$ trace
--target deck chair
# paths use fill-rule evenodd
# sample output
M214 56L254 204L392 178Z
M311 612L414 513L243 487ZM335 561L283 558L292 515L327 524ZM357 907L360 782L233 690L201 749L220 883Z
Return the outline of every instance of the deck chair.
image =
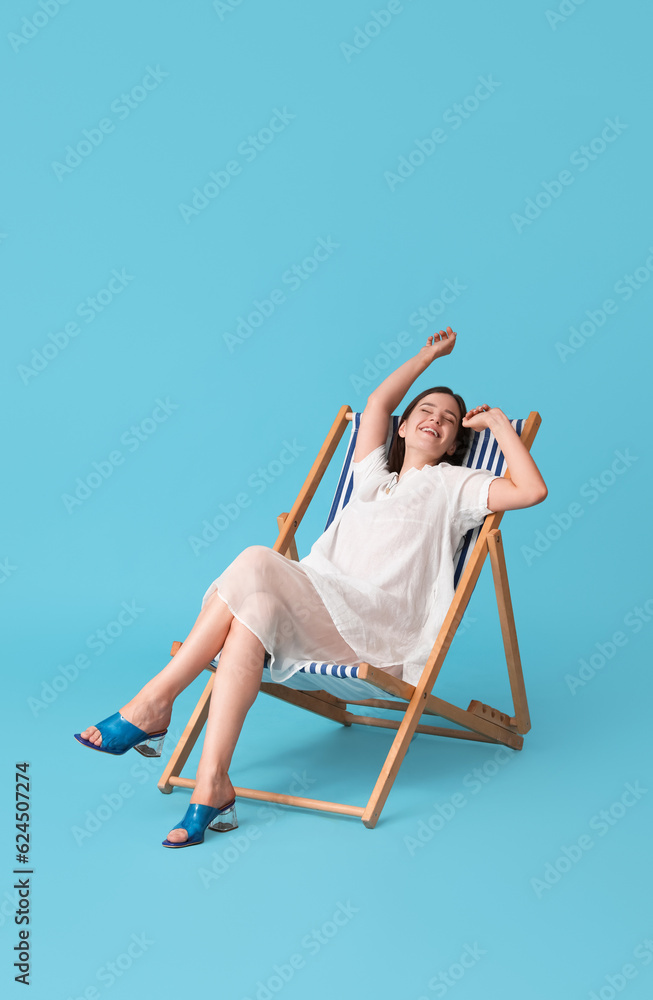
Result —
M412 738L418 733L499 744L521 751L530 721L499 524L504 512L495 512L463 537L454 556L454 597L417 684L412 685L366 662L359 665L304 662L293 676L283 683L271 681L268 668L270 657L267 652L259 691L349 727L353 724L387 728L397 731L366 806L360 806L235 786L236 796L359 817L367 828L374 829ZM512 712L504 712L474 699L465 710L434 695L433 688L459 625L489 552L513 705ZM272 549L298 561L295 533L349 423L352 430L325 529L350 498L354 478L350 467L362 414L343 404L291 510L277 516L279 535ZM181 772L206 722L218 655L206 668L211 673L196 707L157 785L162 792L170 793L175 786L194 788L196 779L181 777ZM473 433L462 464L509 477L503 454L489 429ZM527 419L510 420L529 452L541 421L538 411L531 411ZM350 705L399 712L400 718L373 717L349 710ZM390 417L386 445L387 453L401 417L395 414ZM420 721L424 714L450 723L454 726L433 726ZM170 654L174 656L182 644L174 642Z

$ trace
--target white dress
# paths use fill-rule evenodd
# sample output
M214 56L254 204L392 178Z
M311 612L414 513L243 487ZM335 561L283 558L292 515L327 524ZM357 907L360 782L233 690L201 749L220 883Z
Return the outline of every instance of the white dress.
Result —
M407 470L400 479L388 469L385 445L381 445L359 462L352 462L353 486L351 497L304 558L296 562L264 546L251 546L243 551L206 590L201 606L216 589L231 611L257 636L271 656L270 669L272 680L284 682L298 669L297 661L313 660L356 665L365 661L416 685L454 595L454 555L464 534L491 513L487 505L489 484L499 477L486 470L451 465L446 462Z

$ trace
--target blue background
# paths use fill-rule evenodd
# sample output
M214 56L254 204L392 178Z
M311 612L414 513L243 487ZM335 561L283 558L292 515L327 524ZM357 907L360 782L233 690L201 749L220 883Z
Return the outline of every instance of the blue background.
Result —
M33 998L170 996L208 990L233 998L354 996L406 997L531 997L650 996L653 985L650 856L651 805L650 662L653 605L645 527L651 483L648 424L653 229L650 192L650 9L592 0L555 19L542 1L443 4L412 0L389 9L353 2L152 3L45 4L23 0L2 11L5 152L2 214L4 471L1 605L5 671L2 794L12 805L14 762L30 761L33 800L32 991ZM275 543L277 514L290 508L341 405L363 409L368 393L446 324L459 333L455 351L422 375L404 401L431 385L450 384L472 406L488 402L514 418L538 410L543 422L532 451L550 491L544 504L504 515L502 531L533 726L521 751L497 768L491 744L417 735L374 831L352 818L239 801L239 830L226 839L210 833L198 852L163 851L159 843L184 812L189 792L161 795L156 786L162 764L81 752L71 734L111 714L168 662L170 642L188 634L207 586L246 545ZM364 805L393 738L388 731L335 725L260 695L248 716L232 762L233 784L287 792L299 777L316 797ZM512 711L490 571L487 563L435 690L464 707L472 697ZM14 994L13 814L3 818L2 975ZM343 450L339 450L297 536L301 558L323 528ZM243 491L252 502L197 555L188 539ZM83 501L68 507L64 498L116 449L124 459ZM277 287L286 297L240 344L225 338ZM176 702L166 761L206 681L205 673ZM312 254L319 238L338 245L295 289L282 276ZM235 159L241 170L191 215L184 209L211 178ZM123 601L140 609L132 623L99 652L96 634L117 617ZM145 935L142 953L111 982L106 965L125 953L133 935ZM258 471L276 460L288 441L304 450L261 488ZM249 142L279 110L293 116L259 152ZM62 169L65 156L108 117L101 141ZM472 98L481 78L495 82L456 125L454 106ZM125 277L100 310L85 302L106 288L114 270ZM341 904L349 914L333 937L315 938ZM601 135L608 119L621 125L583 161L579 149ZM593 843L573 864L558 861L585 834ZM65 684L63 668L84 652L90 664ZM569 681L593 655L596 669L581 686ZM431 322L418 329L413 314L435 300ZM164 422L148 423L159 399L170 401ZM642 789L631 805L615 807L629 784ZM613 823L602 833L595 816L612 808ZM464 288L443 308L445 282ZM466 803L439 823L456 792ZM438 126L447 139L431 148L426 140ZM431 818L433 837L414 846ZM573 182L550 187L565 169ZM193 775L199 744L184 772ZM128 430L144 421L141 441Z

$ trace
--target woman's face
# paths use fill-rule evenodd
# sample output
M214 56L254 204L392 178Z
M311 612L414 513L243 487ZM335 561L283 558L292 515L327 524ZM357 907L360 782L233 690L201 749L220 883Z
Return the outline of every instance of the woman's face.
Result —
M441 460L445 461L456 451L456 437L460 421L458 406L455 398L445 393L432 393L421 398L407 419L399 425L398 434L405 438L406 451L422 453L429 464L435 464Z

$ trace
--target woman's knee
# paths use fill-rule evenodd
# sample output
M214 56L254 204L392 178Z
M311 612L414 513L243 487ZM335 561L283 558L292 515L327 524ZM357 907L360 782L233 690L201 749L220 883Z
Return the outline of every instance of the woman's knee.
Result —
M251 545L242 550L237 558L244 561L259 564L265 561L270 550L269 547L262 545Z
M252 545L242 550L235 560L238 565L238 569L244 573L253 581L257 583L257 589L265 589L263 585L264 581L268 579L268 570L271 562L270 557L272 550L266 546L260 545Z

